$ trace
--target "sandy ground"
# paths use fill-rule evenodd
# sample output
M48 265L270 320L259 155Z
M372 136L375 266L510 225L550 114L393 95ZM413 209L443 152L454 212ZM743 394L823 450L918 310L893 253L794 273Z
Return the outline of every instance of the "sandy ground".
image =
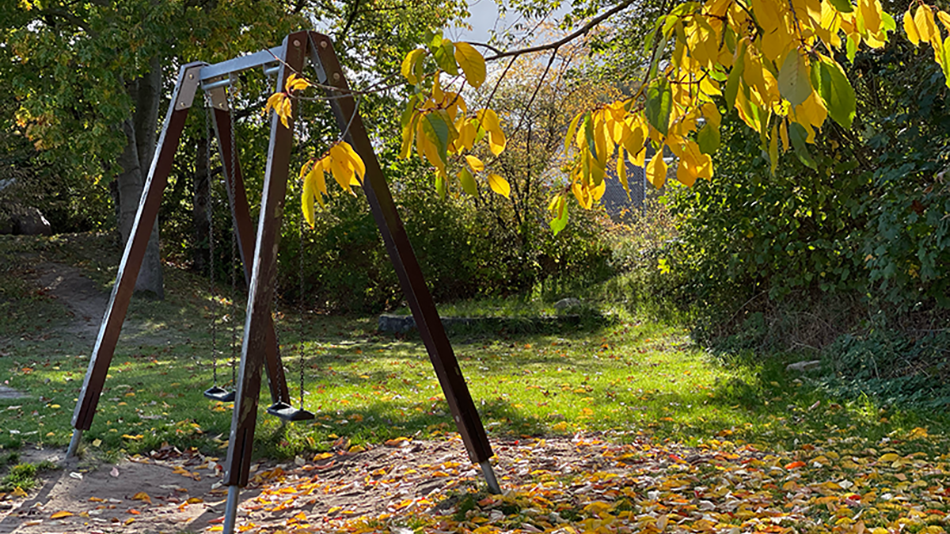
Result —
M237 527L254 532L268 532L305 527L312 532L331 532L346 521L377 518L382 514L410 511L410 507L447 508L454 502L450 492L484 485L479 469L471 465L459 438L436 441L403 441L350 454L342 443L338 450L280 465L264 461L252 466L252 480L241 493ZM165 447L146 457L131 457L117 464L82 465L73 459L45 478L42 487L30 492L29 497L0 502L0 533L34 534L49 533L168 533L213 531L222 521L227 488L220 485L220 461L194 452ZM568 473L574 470L597 471L611 468L600 456L583 454L568 437L521 443L514 441L495 442L496 473L503 486L519 482L536 468ZM62 451L24 451L24 461L61 457Z

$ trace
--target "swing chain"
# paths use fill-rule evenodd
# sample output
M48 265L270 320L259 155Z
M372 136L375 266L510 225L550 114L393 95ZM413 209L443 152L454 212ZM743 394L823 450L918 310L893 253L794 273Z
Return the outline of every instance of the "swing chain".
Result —
M216 335L217 313L217 302L214 279L215 261L213 216L214 202L211 165L212 164L211 147L210 104L208 95L205 95L206 102L204 115L206 138L206 182L208 189L208 198L206 210L208 221L209 283L209 293L211 297L211 343L213 378L213 385L217 387L217 344Z
M300 408L303 409L304 405L305 360L304 337L304 322L303 320L305 312L304 297L304 234L306 226L306 222L303 217L303 213L301 213L301 222L299 230L298 265L298 296L300 321L298 347ZM298 128L302 130L302 122L300 120L301 126ZM303 190L303 183L299 185Z
M226 177L229 183L228 191L230 206L234 206L234 189L237 183L236 178L237 173L236 164L236 125L233 92L236 88L236 77L231 74L231 83L227 92L230 134L230 171ZM235 363L237 346L236 338L237 332L235 318L237 309L236 300L236 280L235 267L237 230L232 217L231 249L231 280L232 284L231 293L232 302L231 357L230 363L232 379L232 385L236 388L236 367Z

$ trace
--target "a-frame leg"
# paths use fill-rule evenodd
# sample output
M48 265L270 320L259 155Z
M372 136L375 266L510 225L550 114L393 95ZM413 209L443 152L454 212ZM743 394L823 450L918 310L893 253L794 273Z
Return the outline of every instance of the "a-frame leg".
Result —
M227 99L223 97L224 87L212 91L211 98L214 109L212 117L215 133L218 140L219 152L227 177L234 177L226 180L230 208L246 282L250 284L252 264L251 256L254 250L254 231L240 165L237 154L232 155L232 149L235 148L231 117ZM272 403L284 402L291 403L283 366L281 362L273 323L269 315L266 318L265 330L264 359Z
M425 345L458 429L472 461L480 464L489 486L493 491L500 492L489 461L493 453L477 411L405 230L352 96L347 97L350 91L329 37L310 31L312 62L321 77L320 82L337 90L328 89L329 101L337 121L347 140L362 159L366 167L363 189L382 236L422 339Z
M282 209L286 193L293 134L293 121L285 128L276 115L271 118L271 132L263 188L262 203L258 223L249 289L248 307L242 349L242 355L223 483L229 487L223 530L226 534L233 532L240 487L247 485L255 431L264 351L267 340L266 327L271 318L271 305L273 298ZM283 87L286 79L292 72L300 72L304 63L307 44L307 32L298 32L288 36L284 43L285 57L279 58L283 66L278 77L278 87Z
M125 247L115 283L99 331L72 420L74 431L66 456L74 456L83 432L90 428L126 314L143 259L146 247L159 210L163 194L189 110L192 104L199 81L199 72L205 63L191 63L181 68L143 191L130 235Z

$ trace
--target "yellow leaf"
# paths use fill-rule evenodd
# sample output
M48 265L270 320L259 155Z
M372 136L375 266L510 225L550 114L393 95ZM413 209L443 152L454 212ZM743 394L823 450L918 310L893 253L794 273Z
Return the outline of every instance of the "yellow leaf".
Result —
M28 497L28 493L18 486L13 489L12 495L16 497Z
M627 194L628 198L630 198L630 194L626 168L627 163L624 156L624 150L622 146L618 147L617 170L618 177L623 187Z
M314 190L315 180L311 180L309 175L303 180L303 189L301 197L301 205L303 214L306 221L312 228L314 225L314 202L316 194ZM304 165L304 170L307 168Z
M506 138L504 133L499 129L494 130L490 130L488 135L490 151L496 156L503 152L506 146Z
M277 110L280 106L283 100L287 96L281 92L276 92L269 97L266 103L265 108L265 113L271 109Z
M923 5L919 5L914 16L914 23L918 31L919 41L928 42L932 41L935 37L939 38L933 19L933 13L929 6Z
M697 176L693 167L687 165L686 161L681 159L677 168L676 177L679 182L690 188L695 183Z
M477 118L483 128L487 131L500 130L500 123L496 113L490 109L479 110L477 114Z
M490 188L495 192L507 198L510 198L510 184L504 178L497 174L490 173L487 177Z
M903 25L907 37L914 46L918 46L920 41L920 36L914 21L914 18L911 14L911 10L909 9L904 13L903 20Z
M71 512L67 511L60 511L53 513L50 517L50 519L58 519L71 516L75 515Z
M666 179L667 167L662 155L662 145L654 155L646 168L646 179L657 188L662 188Z
M469 119L465 119L457 128L459 132L459 139L462 143L462 147L467 150L471 150L474 145L478 133L478 129L474 120Z
M150 504L152 503L150 496L145 492L139 492L132 496L132 500L138 500L146 502Z
M468 43L464 42L456 42L454 55L459 66L462 70L468 83L477 89L483 84L486 78L486 70L485 61L481 53L480 53Z
M883 455L879 458L878 462L883 463L891 463L896 461L900 459L899 455L895 453L888 453Z
M348 157L355 172L359 177L360 185L365 177L365 165L361 157L357 154L349 143L344 141L339 144L347 157Z
M284 97L281 102L279 107L276 111L284 127L289 129L289 125L288 120L292 114L292 105L291 101L289 97Z
M583 118L584 114L580 113L573 118L569 126L567 134L565 138L565 150L568 149L572 141L575 137L576 132L579 121Z
M466 161L473 171L478 172L483 171L485 167L482 161L478 158L474 156L470 155L465 156Z
M204 502L202 498L196 497L191 497L193 498L189 498L186 502L188 504L197 504L202 503Z
M353 454L355 454L363 452L366 450L364 446L358 445L354 445L348 449L348 453Z
M425 51L421 49L415 49L407 54L402 63L401 68L402 75L413 85L417 84L421 78L421 60L425 53Z
M134 518L128 518L124 523L124 525L128 525L134 522L135 521Z
M285 84L286 91L290 92L292 91L305 89L311 86L310 82L304 78L298 78L296 73L292 73L288 78Z
M331 147L329 151L329 160L331 173L336 181L344 190L353 194L350 184L354 172L350 164L350 160L343 149L338 144Z

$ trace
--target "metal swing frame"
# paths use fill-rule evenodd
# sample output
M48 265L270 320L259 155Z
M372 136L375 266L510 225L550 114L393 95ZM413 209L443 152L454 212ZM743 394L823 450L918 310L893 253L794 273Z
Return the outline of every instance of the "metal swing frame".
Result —
M271 130L260 211L255 235L236 153L232 155L232 124L225 88L235 73L263 66L265 74L277 73L277 88L282 88L291 73L302 73L308 61L325 92L341 132L367 166L363 189L461 437L471 460L479 464L490 491L501 493L489 460L493 455L489 441L404 228L353 97L329 37L313 31L290 33L280 46L211 65L197 61L181 67L133 225L72 419L74 431L67 455L74 456L84 431L90 428L126 313L185 123L199 86L209 95L213 109L213 124L225 170L234 180L229 180L228 197L249 290L239 372L223 483L228 487L224 532L229 534L234 531L239 492L248 483L263 368L267 370L272 401L290 400L271 317L282 208L286 193L293 137L293 118L286 128L275 114L271 117Z

